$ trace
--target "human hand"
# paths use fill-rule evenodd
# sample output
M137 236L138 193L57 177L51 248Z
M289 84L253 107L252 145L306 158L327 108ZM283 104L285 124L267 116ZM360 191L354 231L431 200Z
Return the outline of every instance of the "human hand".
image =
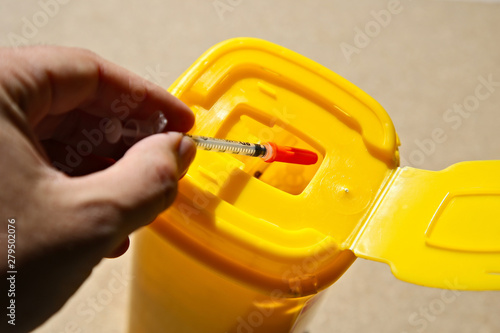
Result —
M7 251L7 219L15 219L16 232L15 255L17 275L16 288L16 326L8 326L11 331L28 331L41 324L61 307L83 282L103 257L120 255L128 248L128 235L136 229L149 223L175 199L177 181L187 169L195 154L195 147L192 141L179 133L189 130L194 122L194 116L188 107L161 88L87 51L60 47L30 47L15 49L0 49L0 171L0 209L1 215L0 251ZM124 144L110 144L104 140L108 118L146 118L158 110L162 111L168 120L167 133L154 135L144 139L128 149ZM0 261L1 276L6 281L7 259ZM57 170L54 165L67 173Z

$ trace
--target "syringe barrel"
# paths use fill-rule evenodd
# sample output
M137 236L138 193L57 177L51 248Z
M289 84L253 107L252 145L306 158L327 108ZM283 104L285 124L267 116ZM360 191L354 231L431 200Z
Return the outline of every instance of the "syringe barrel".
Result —
M250 143L223 139L218 139L207 137L201 136L189 135L195 142L197 144L198 148L210 151L230 153L234 154L257 157L265 155L267 151L264 145Z

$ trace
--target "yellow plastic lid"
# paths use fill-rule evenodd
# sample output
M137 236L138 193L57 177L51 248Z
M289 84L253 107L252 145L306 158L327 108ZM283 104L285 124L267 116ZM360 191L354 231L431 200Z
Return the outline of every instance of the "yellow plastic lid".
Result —
M226 276L266 291L278 289L290 297L305 296L322 290L339 278L355 259L355 255L389 263L395 275L406 281L447 288L445 279L458 275L469 276L467 289L500 288L500 260L498 227L500 182L492 173L500 169L499 162L470 163L437 173L399 167L398 139L390 118L381 106L363 91L331 71L296 53L263 40L239 38L220 43L206 52L171 86L170 91L188 105L197 115L192 134L252 142L274 142L315 151L320 157L316 164L308 166L264 162L258 158L199 151L187 174L180 183L178 196L173 206L159 216L152 226L162 237L204 264ZM447 235L457 219L477 217L484 222L464 246L460 245L460 232L472 235L466 222L458 222L459 227L451 237ZM456 185L464 174L481 184L473 191ZM487 274L467 273L470 268L487 268ZM478 216L469 211L478 207L482 211ZM477 173L477 168L481 168L492 174ZM488 233L482 244L482 231ZM429 216L432 209L437 215Z
M407 167L399 169L392 179L385 192L381 194L371 216L364 224L364 229L351 247L357 256L389 263L395 276L405 281L426 286L450 289L475 290L500 290L500 161L477 161L459 163L441 171L426 171Z

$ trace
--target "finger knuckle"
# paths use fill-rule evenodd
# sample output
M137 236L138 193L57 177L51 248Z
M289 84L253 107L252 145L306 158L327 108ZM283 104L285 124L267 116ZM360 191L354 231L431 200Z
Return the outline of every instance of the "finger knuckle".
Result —
M171 186L172 184L176 182L177 174L177 169L174 164L167 161L158 161L153 169L153 173L154 181L158 183L167 187Z
M113 236L118 230L122 208L115 202L111 200L88 200L90 201L81 202L77 210L79 213L80 219L79 223L85 228L91 229L93 234L104 236Z

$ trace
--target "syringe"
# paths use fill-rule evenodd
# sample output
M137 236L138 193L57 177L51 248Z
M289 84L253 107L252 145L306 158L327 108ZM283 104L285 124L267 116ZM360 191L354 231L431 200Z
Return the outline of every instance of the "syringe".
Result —
M311 151L294 147L280 146L272 142L262 144L237 141L185 134L191 138L196 144L198 148L203 150L235 154L257 157L261 157L266 162L281 162L306 165L316 164L318 158L317 154ZM130 145L143 138L163 131L167 124L167 120L161 111L156 113L146 120L129 119L123 126L118 118L111 119L110 127L113 129L106 133L106 138L108 142L115 143L122 139L126 144Z
M261 144L213 138L209 137L192 135L187 135L194 140L198 147L196 148L210 151L221 152L256 157L260 157L266 162L282 162L307 165L314 164L317 162L318 158L317 154L311 151L294 147L280 146L272 142Z

